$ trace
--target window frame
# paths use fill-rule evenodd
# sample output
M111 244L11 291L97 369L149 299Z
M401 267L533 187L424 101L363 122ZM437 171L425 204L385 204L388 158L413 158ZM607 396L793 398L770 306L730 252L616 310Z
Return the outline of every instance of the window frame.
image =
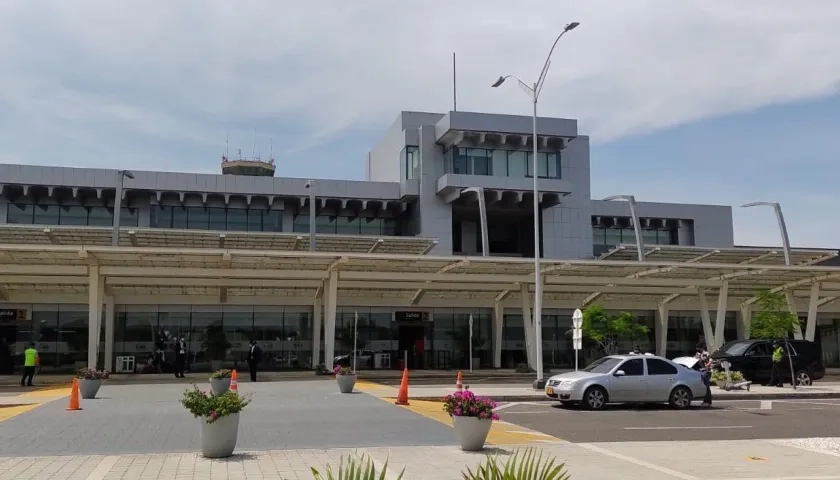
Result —
M627 359L617 367L616 371L624 371L626 377L637 377L642 376L642 377L646 375L646 366L643 357L637 358ZM626 371L625 366L631 362L639 362L642 367L641 374L635 375L628 374L627 369Z
M678 369L671 364L664 360L656 358L645 358L645 367L648 375L654 375L658 376L667 375L676 375L679 373L679 369ZM654 373L652 369L651 370L651 365L655 365L657 364L661 364L674 371L663 373Z

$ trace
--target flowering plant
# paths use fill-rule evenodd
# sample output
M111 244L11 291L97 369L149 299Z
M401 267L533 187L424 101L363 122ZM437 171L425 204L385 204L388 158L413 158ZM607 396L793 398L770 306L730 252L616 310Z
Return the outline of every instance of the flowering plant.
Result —
M499 420L500 416L492 411L497 406L495 402L487 398L475 396L472 392L468 390L447 395L444 399L444 410L451 416L477 417L483 419Z
M243 397L232 391L228 391L221 395L215 396L205 391L201 391L198 387L194 385L192 390L188 390L184 392L183 397L180 401L185 407L194 417L204 419L208 424L212 424L218 419L241 412L250 402L250 397Z
M211 374L210 378L213 379L227 379L232 377L232 371L227 369L223 369L215 371Z
M355 373L352 368L338 365L335 365L333 370L333 374L336 375L343 375L341 376L350 375L355 375Z
M107 371L88 368L83 368L78 370L76 376L78 379L93 380L101 380L108 379L109 375Z

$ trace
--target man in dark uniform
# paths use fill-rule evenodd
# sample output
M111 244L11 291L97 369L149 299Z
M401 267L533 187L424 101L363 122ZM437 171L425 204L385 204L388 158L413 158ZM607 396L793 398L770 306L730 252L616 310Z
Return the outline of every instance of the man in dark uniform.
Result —
M247 361L249 368L250 378L252 382L257 382L257 366L261 359L262 352L256 341L252 340L250 344Z
M187 353L187 346L184 337L180 337L176 342L175 347L175 368L174 373L176 378L185 378L184 372L186 367Z

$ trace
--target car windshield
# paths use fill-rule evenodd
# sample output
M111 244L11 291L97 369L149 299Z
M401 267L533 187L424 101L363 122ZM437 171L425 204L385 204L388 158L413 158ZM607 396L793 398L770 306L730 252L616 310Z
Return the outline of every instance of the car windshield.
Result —
M614 369L622 360L618 358L608 357L604 357L594 362L582 370L585 372L596 373L608 373Z
M718 351L720 353L729 356L739 356L744 354L751 344L752 343L746 342L731 342L723 345Z

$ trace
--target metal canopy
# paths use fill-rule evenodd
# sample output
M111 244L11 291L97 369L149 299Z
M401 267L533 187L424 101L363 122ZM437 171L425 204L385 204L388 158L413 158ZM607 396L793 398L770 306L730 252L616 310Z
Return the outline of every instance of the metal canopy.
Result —
M722 248L708 248L688 246L645 245L645 260L656 262L695 262L737 264L774 265L785 265L783 249L748 247ZM829 259L838 256L838 250L822 249L791 249L791 260L793 265L813 265ZM637 260L637 248L635 244L621 244L598 257L603 260Z
M115 247L42 245L0 245L0 297L12 302L17 295L81 295L88 290L89 268L96 266L105 280L105 288L114 296L175 296L184 295L234 297L281 297L299 299L304 303L324 292L324 281L334 275L342 302L375 298L400 304L421 305L428 299L451 300L454 305L465 299L480 300L490 305L495 301L519 299L523 288L530 290L534 280L532 260L513 258L448 257L354 253L339 254L265 250ZM601 294L601 302L647 302L652 304L672 295L695 295L702 289L714 295L724 282L728 282L728 298L749 299L760 289L788 290L797 296L808 296L811 284L819 282L825 295L840 295L840 267L767 265L756 263L728 264L704 262L648 262L604 260L568 261L543 260L546 301L580 304L595 291Z
M184 248L223 248L257 250L305 251L309 248L309 235L297 233L242 232L166 229L134 227L120 228L120 245L139 247ZM69 245L106 246L111 244L111 227L91 227L14 225L0 225L0 244ZM437 244L437 240L418 237L343 235L321 234L316 236L316 251L327 252L409 254L426 254Z

